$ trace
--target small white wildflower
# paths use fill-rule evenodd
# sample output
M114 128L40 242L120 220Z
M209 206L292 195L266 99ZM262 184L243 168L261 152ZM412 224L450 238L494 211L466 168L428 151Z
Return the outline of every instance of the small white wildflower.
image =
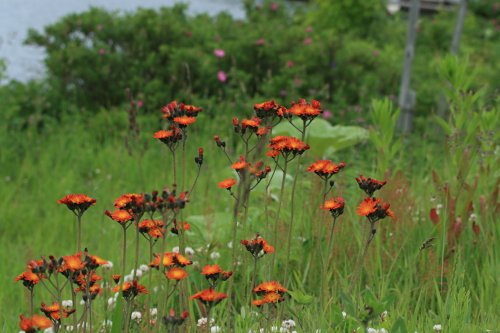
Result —
M54 331L52 327L46 329L45 328L44 333L54 333Z
M139 268L142 272L146 272L150 269L149 268L147 265L143 264L142 265L141 264Z
M344 320L347 318L347 313L343 311L342 312L342 316Z
M475 213L471 213L473 214L470 214L469 219L469 221L474 222L476 222L477 218L477 215Z
M124 282L131 282L133 278L133 276L131 275L126 275L124 278Z
M141 321L142 317L142 315L139 311L135 311L131 313L131 320L135 320L137 322Z
M67 327L66 325L66 330L69 331L73 331L74 327L72 325L68 325Z
M388 331L384 328L382 328L378 330L378 333L388 333Z
M73 307L73 301L71 300L63 300L61 303L63 307Z
M151 308L150 311L150 315L153 316L153 317L157 315L158 311L158 309L156 308Z
M195 252L193 248L189 247L186 247L184 253L185 251L185 254L189 256L193 256Z
M227 243L227 247L231 249L233 248L233 242L231 241Z
M299 236L296 238L303 243L306 242L307 239L305 237Z
M433 330L437 332L442 330L442 328L441 324L437 324L433 326Z
M154 287L153 290L154 293L156 293L160 290L159 289L158 287Z
M377 333L379 332L375 329L370 327L370 328L367 329L367 333Z
M105 264L101 266L106 269L110 269L113 268L113 263L110 261L109 261Z
M115 301L116 301L119 295L119 294L120 293L116 292L113 297L114 297Z
M213 326L210 328L210 332L213 333L215 333L222 332L221 328L218 326Z
M80 305L84 305L87 303L83 300L81 300L80 303Z
M220 253L218 252L213 252L210 254L210 258L213 260L216 260L220 258Z
M176 246L172 248L172 252L177 253L179 253L179 249L180 250L178 246Z
M440 202L438 205L437 203L436 209L439 210L443 208L443 206Z
M111 327L112 325L112 321L108 319L109 320L104 320L102 324L104 327Z
M135 273L136 278L140 278L143 274L143 271L139 269L136 270L133 269L130 274L130 275L133 279L134 273L135 270Z
M281 325L283 327L289 330L294 328L296 325L294 321L295 320L289 319L288 320L284 320Z
M388 315L388 311L386 310L382 312L380 316L381 320L384 321Z

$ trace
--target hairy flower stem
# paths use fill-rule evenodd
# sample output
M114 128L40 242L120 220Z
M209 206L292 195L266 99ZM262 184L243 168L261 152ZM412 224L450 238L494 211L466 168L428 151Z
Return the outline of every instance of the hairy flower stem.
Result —
M151 293L148 293L146 299L146 323L148 323L147 328L147 332L151 331L149 323L150 323L150 318L151 298ZM153 247L154 243L150 238L149 243L149 262L152 262L153 254ZM151 292L152 288L152 269L148 269L148 285L150 289Z
M34 309L34 290L32 286L29 290L30 292L29 302L30 308L30 317L34 316L33 315Z
M273 240L273 244L271 245L275 246L275 250L277 247L278 227L282 205L284 194L288 163L288 159L285 159L283 170L283 174L281 184L279 198L278 210L277 211L274 225ZM276 255L276 250L272 253L272 257L270 269L270 280L272 277L274 272Z
M77 252L81 250L81 219L82 215L83 214L79 213L77 215L77 249L76 253Z
M249 300L249 307L251 310L252 304L252 293L255 288L256 284L257 267L258 257L256 254L254 257L253 269L253 273L251 285L251 289L250 289L248 298Z
M136 230L136 238L135 242L136 242L135 254L135 258L133 275L132 281L133 280L137 279L136 278L139 262L139 245L140 241L139 236L140 235L139 228L140 216L136 216L134 222Z
M375 237L376 231L375 221L370 221L370 227L368 237L364 247L362 253L358 258L357 263L355 268L356 270L353 276L349 290L349 293L351 293L358 279L365 262L365 259L369 246Z
M75 291L73 287L73 283L74 281L72 276L70 275L69 279L72 298L73 308L76 309L76 295ZM73 315L73 328L76 332L77 328L77 316L75 312Z
M126 256L127 250L126 252L127 246L127 227L124 225L122 225L123 231L123 239L122 258L122 272L120 278L120 291L123 296L123 290L125 274L126 264ZM124 326L124 329L128 331L128 327Z
M333 255L333 243L334 231L337 219L337 217L334 217L330 233L329 241L327 249L326 260L323 264L323 271L321 275L321 301L322 307L326 312L325 306L325 302L329 297L329 291L326 287L326 281L329 280L330 274L330 265Z

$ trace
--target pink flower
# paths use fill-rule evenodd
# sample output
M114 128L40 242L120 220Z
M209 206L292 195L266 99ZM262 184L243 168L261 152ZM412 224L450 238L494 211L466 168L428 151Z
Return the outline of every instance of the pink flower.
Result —
M304 30L308 33L311 33L313 30L314 29L310 26L309 26Z
M310 45L312 43L312 39L311 37L307 37L308 38L305 38L303 43L305 44L303 45Z
M99 50L99 54L101 55L105 55L106 53L105 49L104 48L100 48Z
M223 83L227 81L227 76L225 72L223 71L219 71L217 75L219 81Z
M279 4L274 2L272 4L271 2L271 7L270 7L272 11L277 11L279 7Z
M141 100L140 100L136 102L136 106L139 108L141 108L143 106L144 102Z
M256 45L261 46L265 44L266 43L264 38L261 38L256 41Z
M290 68L294 67L294 62L292 60L288 60L287 63L287 67Z
M325 119L330 119L332 116L332 112L328 110L324 110L322 116Z
M214 55L218 58L223 58L225 55L225 51L222 49L215 49L214 51Z

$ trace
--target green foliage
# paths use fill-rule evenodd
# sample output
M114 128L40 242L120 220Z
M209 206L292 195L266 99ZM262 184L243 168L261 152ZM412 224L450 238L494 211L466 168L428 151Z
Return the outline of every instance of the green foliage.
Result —
M390 169L391 163L393 166L395 158L396 158L402 147L402 140L397 137L396 126L400 113L399 108L394 108L393 104L388 98L381 100L373 100L370 115L373 126L370 130L370 138L377 152L377 169L386 172Z

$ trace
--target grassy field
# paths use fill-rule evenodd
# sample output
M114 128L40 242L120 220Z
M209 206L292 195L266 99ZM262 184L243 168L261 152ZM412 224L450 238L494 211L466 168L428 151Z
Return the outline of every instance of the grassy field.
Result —
M390 163L391 172L378 169L376 161L379 154L369 140L330 156L335 161L345 161L346 167L336 178L335 195L342 195L346 201L346 212L339 218L334 234L331 260L325 265L332 220L320 209L322 185L318 177L305 171L305 167L320 157L305 153L298 173L295 201L295 217L289 279L283 282L283 270L286 265L287 223L291 214L290 200L294 171L286 182L278 228L274 274L269 256L260 260L256 281L278 280L290 290L290 297L285 300L283 319L294 319L298 332L345 332L366 326L391 332L431 332L438 323L444 332L495 332L500 326L500 290L497 278L500 274L498 237L500 232L495 201L488 201L485 211L474 210L480 230L477 234L473 232L471 220L463 220L459 238L449 238L454 229L447 226L446 217L451 209L433 180L432 171L437 170L443 181L455 187L453 163L442 137L409 137L403 144L403 148ZM56 200L69 193L86 193L98 200L83 217L83 244L90 252L112 261L115 267L104 276L120 271L122 236L119 226L102 213L112 208L114 199L127 192L148 192L168 186L172 181L171 158L166 147L151 137L161 126L159 116L139 116L141 131L140 138L131 144L132 156L124 144L128 126L126 112L117 110L90 115L67 116L58 123L48 123L43 130L29 129L18 133L2 130L0 206L1 216L0 231L1 253L0 296L3 310L0 314L1 329L4 333L17 331L19 313L27 314L29 296L20 283L13 282L29 260L52 254L58 256L75 253L75 217ZM229 153L236 158L244 148L234 141L230 115L219 115L216 110L204 110L190 130L186 153L185 173L189 183L194 179L196 167L193 161L199 146L205 147L205 160L197 186L182 216L193 226L186 234L186 244L196 251L192 259L196 264L188 268L189 281L186 285L191 294L203 288L204 283L199 272L204 265L218 262L225 270L232 267L232 250L227 244L232 240L232 198L217 186L217 182L234 175L224 155L215 145L213 135L218 134L227 140ZM361 174L385 179L389 182L378 195L390 204L398 221L386 219L380 222L377 234L365 257L361 258L369 223L356 214L356 207L364 198L354 178ZM271 242L279 198L279 172L267 197L262 183L252 193L247 214L247 224L237 230L237 239L249 239L259 232ZM269 313L263 312L255 318L249 306L246 292L251 276L251 260L239 249L238 258L246 268L234 276L234 289L224 286L239 305L232 325L235 332L257 330ZM471 199L477 208L498 193L498 167L494 165L486 182L482 177ZM196 331L196 320L202 316L194 302L189 303L188 331ZM226 305L219 305L212 314L218 326L224 327L228 318ZM36 288L35 304L52 301L50 295ZM437 207L442 221L434 225L429 218L429 210ZM148 263L147 242L141 242L140 263ZM481 169L473 165L465 178L474 180ZM178 245L177 237L167 238L167 250ZM133 235L129 233L129 252L133 253L135 245ZM96 321L101 322L106 315L96 310ZM107 292L96 303L106 303ZM159 275L155 273L153 284L159 284ZM290 164L291 171L296 169L296 161ZM132 254L127 266L132 268Z

